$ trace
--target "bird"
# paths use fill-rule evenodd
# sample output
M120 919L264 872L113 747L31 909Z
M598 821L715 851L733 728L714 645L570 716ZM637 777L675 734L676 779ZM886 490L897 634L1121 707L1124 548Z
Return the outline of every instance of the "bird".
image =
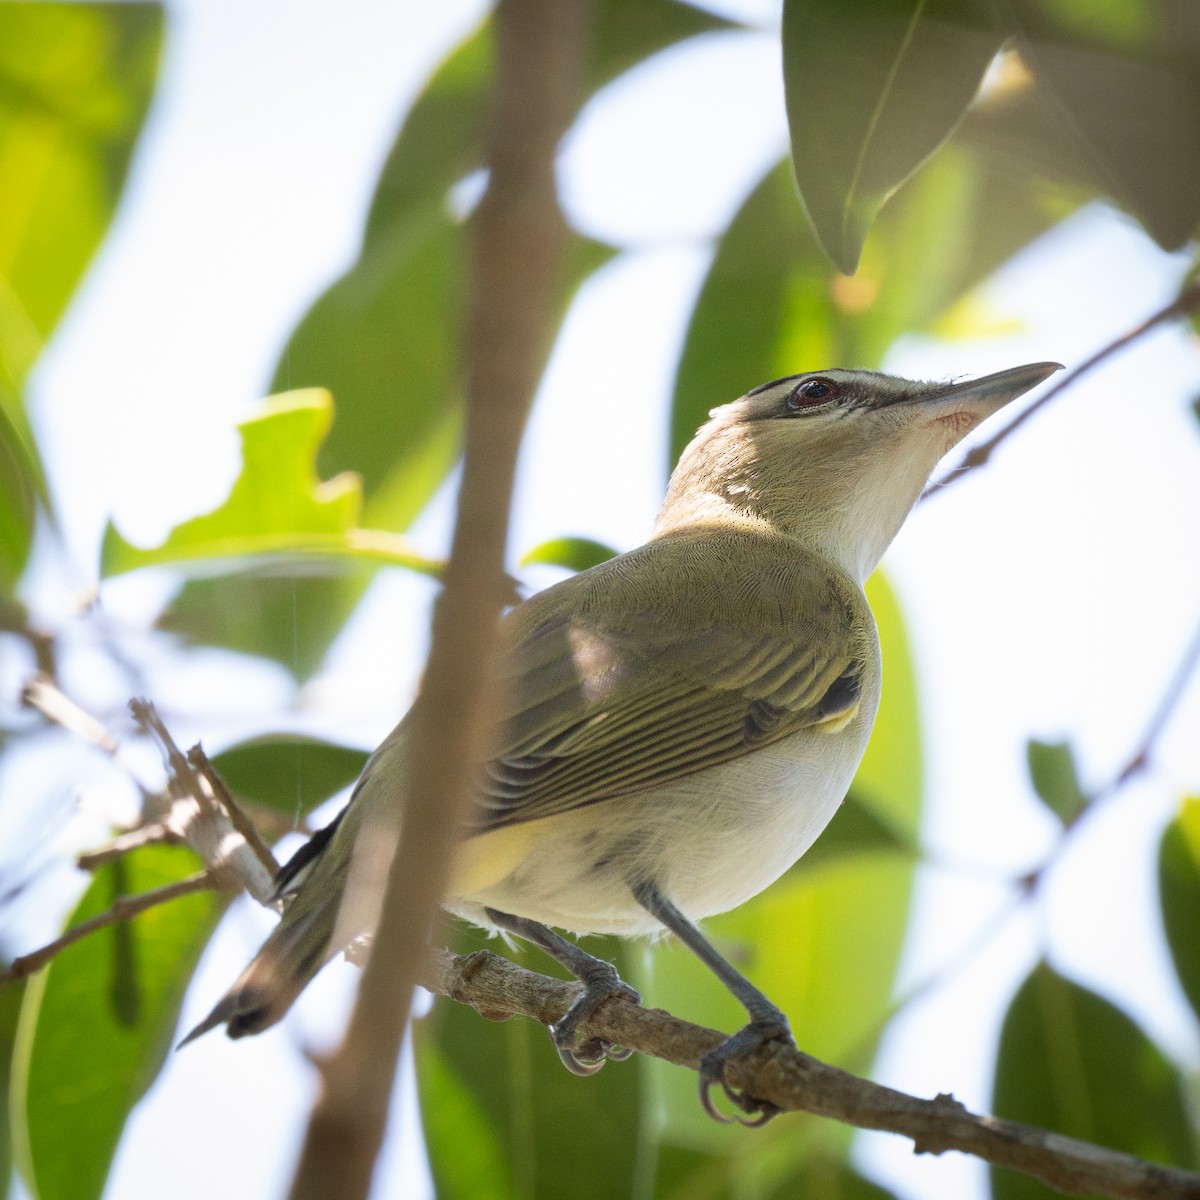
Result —
M794 1044L786 1015L716 950L696 923L756 896L804 855L840 807L866 747L879 703L882 674L877 630L863 587L944 455L982 421L1062 368L1040 361L961 382L919 382L861 369L828 369L775 379L714 410L680 457L647 542L536 593L505 613L493 757L480 767L443 905L465 921L528 941L565 966L584 986L550 1035L565 1067L584 1076L629 1052L578 1031L610 996L641 1002L612 966L560 933L638 936L672 933L704 962L745 1008L749 1021L701 1060L700 1103L721 1120L711 1094L719 1086L748 1125L773 1116L773 1106L726 1083L726 1067L770 1041ZM411 716L401 721L368 760L346 807L281 869L274 888L283 916L255 958L185 1042L223 1024L230 1038L258 1033L278 1021L325 962L371 929L363 904L343 905L356 849L404 799Z

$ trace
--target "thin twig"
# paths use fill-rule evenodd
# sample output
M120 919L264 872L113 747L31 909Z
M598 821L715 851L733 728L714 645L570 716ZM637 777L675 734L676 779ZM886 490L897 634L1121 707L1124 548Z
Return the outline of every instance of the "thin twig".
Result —
M161 822L150 822L136 827L118 835L105 845L76 855L76 864L81 870L94 871L100 867L146 845L168 842L178 843L180 839L174 832Z
M279 865L270 848L261 837L257 828L238 803L225 782L214 768L201 746L197 744L188 751L187 760L208 784L234 827L267 871L273 876L279 872Z
M896 1133L912 1139L915 1153L939 1154L953 1149L1025 1173L1065 1193L1128 1200L1200 1200L1200 1175L1156 1164L1059 1134L991 1116L972 1114L949 1094L923 1100L857 1077L787 1046L774 1043L729 1068L730 1084L787 1111L805 1111L861 1128ZM522 1014L549 1026L559 1020L578 993L579 985L539 975L484 950L462 957L441 949L430 956L421 983L431 991L470 1005L491 1018ZM680 1020L662 1010L646 1009L619 999L605 1002L579 1032L695 1070L704 1055L726 1039L724 1034Z
M99 720L83 709L61 691L49 675L40 673L27 681L22 690L21 699L23 704L41 713L47 720L100 749L109 756L116 757L119 752L119 745L115 737Z
M54 635L31 620L30 614L23 605L11 599L0 597L0 631L14 634L24 639L31 646L39 674L53 680L57 673L56 655Z
M22 980L40 969L66 948L94 932L129 920L143 912L186 895L205 890L221 890L223 885L215 872L206 870L195 875L136 895L119 897L105 912L71 927L56 939L35 951L15 958L6 970L0 971L0 986Z
M1070 372L991 438L967 452L959 464L940 480L927 488L921 497L922 501L962 479L967 473L986 464L999 445L1010 437L1034 415L1079 379L1117 353L1161 325L1176 318L1194 314L1200 307L1200 280L1193 280L1186 284L1173 301L1118 338L1106 345Z

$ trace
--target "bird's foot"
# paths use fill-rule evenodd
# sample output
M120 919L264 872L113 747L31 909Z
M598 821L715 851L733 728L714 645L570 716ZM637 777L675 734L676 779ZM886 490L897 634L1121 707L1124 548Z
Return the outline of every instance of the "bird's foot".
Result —
M709 1116L721 1123L731 1123L734 1119L745 1126L760 1127L781 1111L777 1106L731 1086L724 1077L731 1062L750 1056L768 1042L781 1042L791 1047L795 1046L787 1019L778 1009L755 1016L749 1024L705 1055L700 1062L698 1084L701 1105ZM732 1118L721 1113L713 1103L712 1090L719 1085L737 1111Z
M552 1040L562 1062L572 1073L582 1076L594 1075L608 1060L621 1061L630 1057L632 1051L595 1036L579 1040L578 1029L606 1000L615 996L639 1005L642 999L637 991L622 981L613 965L598 959L592 959L580 972L579 976L585 987L563 1016L550 1030Z

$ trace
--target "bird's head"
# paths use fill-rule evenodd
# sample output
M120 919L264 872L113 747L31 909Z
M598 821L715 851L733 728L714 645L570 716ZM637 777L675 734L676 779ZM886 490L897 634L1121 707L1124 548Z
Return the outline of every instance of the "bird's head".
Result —
M655 535L693 524L730 522L772 529L801 539L862 581L870 574L922 491L936 463L980 422L1060 369L1060 364L1046 362L1019 366L971 381L952 383L916 382L865 370L832 369L791 376L762 385L732 403L716 409L683 454L671 480Z

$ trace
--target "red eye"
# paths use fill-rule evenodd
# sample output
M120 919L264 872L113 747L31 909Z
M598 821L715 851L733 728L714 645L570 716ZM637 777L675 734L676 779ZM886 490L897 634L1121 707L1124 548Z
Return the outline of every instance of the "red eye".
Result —
M796 386L788 397L787 405L794 410L817 406L837 397L839 393L838 385L827 377L809 377Z

